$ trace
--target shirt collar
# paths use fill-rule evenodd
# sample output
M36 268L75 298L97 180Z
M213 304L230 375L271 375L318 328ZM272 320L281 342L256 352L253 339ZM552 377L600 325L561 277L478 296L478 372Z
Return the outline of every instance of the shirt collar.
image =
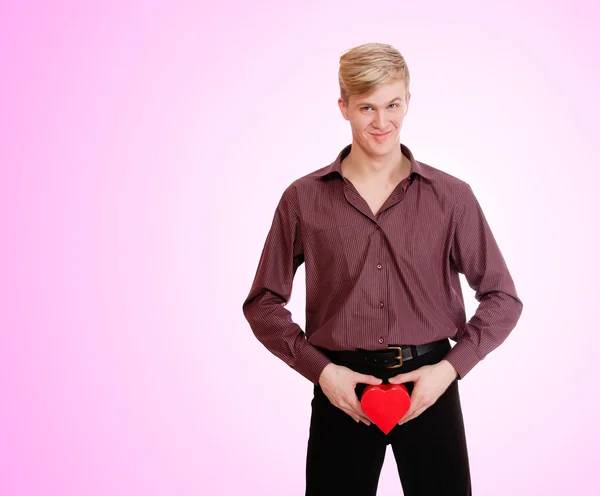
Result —
M341 177L341 162L350 152L352 145L348 145L341 150L334 162L320 170L316 175L318 177L323 177L335 172L337 172ZM400 142L401 152L411 161L411 170L410 175L414 172L429 180L433 180L431 173L427 170L416 160L408 147Z

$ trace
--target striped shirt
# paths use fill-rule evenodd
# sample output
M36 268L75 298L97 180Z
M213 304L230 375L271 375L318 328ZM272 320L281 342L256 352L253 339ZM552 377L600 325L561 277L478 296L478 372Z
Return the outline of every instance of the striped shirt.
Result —
M402 153L411 161L411 172L397 185L375 215L353 184L342 174L340 164L352 148L347 145L332 163L293 181L284 191L276 208L249 294L243 304L243 313L256 337L268 350L316 385L322 371L330 361L319 348L334 350L385 349L390 345L421 344L447 338L457 342L444 358L454 366L460 380L490 352L501 344L516 325L523 308L507 266L482 210L469 184L449 174L417 160L405 144L400 144ZM293 319L291 313L285 306L291 296L294 275L301 263L305 264L306 286L305 332ZM467 323L459 273L463 273L479 304L472 318Z

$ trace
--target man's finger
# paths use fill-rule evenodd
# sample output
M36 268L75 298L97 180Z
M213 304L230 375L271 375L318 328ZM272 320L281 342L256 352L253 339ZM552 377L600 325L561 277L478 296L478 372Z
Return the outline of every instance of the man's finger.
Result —
M354 410L341 408L344 412L348 414L354 421L358 423L359 422L363 420L353 411Z
M350 406L358 413L362 415L364 415L361 404L355 392L353 392L347 400Z
M351 406L354 410L357 415L358 415L369 425L371 424L371 420L370 420L362 409L362 407L356 395L354 395L354 398L352 402L351 401Z
M363 415L358 414L360 419L367 425L370 425L371 423L370 419L369 418Z
M388 382L392 384L399 384L407 382L413 382L417 380L419 376L418 369L410 372L405 373L394 376L388 379Z
M339 407L342 411L348 415L354 420L357 422L359 421L359 420L353 411L342 407Z
M423 413L427 408L428 407L423 407L416 411L405 419L403 419L400 423L399 421L399 425L401 425L417 417Z
M357 417L362 421L368 425L370 425L371 421L370 420L364 413L358 404L358 408L357 408L355 403L351 402L346 402L344 406L346 410L351 411L352 411L353 415Z
M356 398L354 402L353 401L352 406L356 412L356 413L365 418L368 419L368 418L365 412L363 411L362 406L359 400Z
M422 407L421 403L417 402L412 402L408 410L403 417L399 422L399 426L400 425L411 418L415 412L421 408Z
M378 385L382 383L382 379L375 377L375 376L358 373L354 373L354 379L355 379L357 383L367 384L374 385Z
M357 411L355 404L351 401L341 401L339 408L350 414L351 411L351 416L356 419L357 418L366 423L370 426L370 419L364 415L364 413L360 407Z

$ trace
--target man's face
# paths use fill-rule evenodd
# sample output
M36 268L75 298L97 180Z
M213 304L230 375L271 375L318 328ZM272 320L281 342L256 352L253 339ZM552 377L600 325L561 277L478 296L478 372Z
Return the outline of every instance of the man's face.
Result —
M395 80L379 86L374 92L367 95L350 96L347 107L341 98L337 101L345 119L349 120L352 129L353 141L359 145L368 155L377 156L385 156L397 148L400 140L400 132L404 117L407 112L411 94L406 92L405 82L401 80Z

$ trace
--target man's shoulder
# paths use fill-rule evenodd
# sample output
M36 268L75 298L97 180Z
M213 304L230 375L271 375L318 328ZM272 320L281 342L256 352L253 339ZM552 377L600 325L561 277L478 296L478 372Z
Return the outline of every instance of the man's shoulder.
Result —
M442 188L446 188L450 190L460 190L468 187L468 183L463 179L446 171L419 160L416 160L427 175L431 177L432 183L437 187Z
M326 173L330 172L332 164L330 162L329 164L322 166L307 173L297 178L294 182L299 185L310 184L320 181L324 178Z
M314 196L315 192L319 187L314 187L322 183L322 174L329 166L325 166L315 170L314 170L299 177L289 179L282 192L282 199L291 200L296 202L309 196Z
M306 173L301 176L297 177L289 182L285 189L287 191L292 190L297 193L312 190L317 186L324 183L323 179L325 174L332 165L328 164L319 168Z
M466 180L455 175L423 162L418 161L424 171L428 172L432 180L431 182L434 191L433 195L437 198L446 200L443 203L448 206L451 206L452 210L458 207L472 208L473 207L478 208L479 202L470 183Z

